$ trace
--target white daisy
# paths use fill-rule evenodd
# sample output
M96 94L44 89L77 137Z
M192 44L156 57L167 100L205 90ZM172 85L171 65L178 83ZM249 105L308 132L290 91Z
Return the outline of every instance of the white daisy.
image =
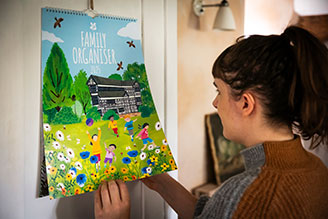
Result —
M50 174L50 169L53 167L49 165L46 167L46 169L48 174Z
M66 138L64 138L64 135L59 129L56 133L56 138L61 141L62 141Z
M159 154L160 153L160 149L156 149L155 152L155 153Z
M52 144L52 146L56 149L60 149L60 143L56 141L55 140Z
M71 173L73 180L76 176L76 172L75 171L71 169L69 172L70 175Z
M67 151L67 156L70 158L74 158L75 155L73 150L70 148L68 148Z
M166 139L163 139L162 142L165 146L166 145L168 144Z
M69 157L65 157L65 161L64 159L65 163L70 163L71 159Z
M66 188L65 187L63 183L58 183L57 186L57 190L62 191L62 189Z
M140 159L143 160L147 157L146 153L144 152L143 151L140 155Z
M60 168L63 170L65 170L66 166L64 164L60 164Z
M64 155L61 151L60 153L58 153L57 157L59 161L64 161L65 159Z
M154 148L154 147L151 143L148 147L148 150L153 150Z
M158 132L161 128L161 126L160 122L158 122L155 124L155 128Z
M147 167L146 170L146 171L149 175L150 173L151 175L152 169L151 167Z
M78 160L76 163L75 161L75 166L78 170L82 170L82 165Z
M51 126L48 124L46 123L43 125L44 131L48 132L51 131Z

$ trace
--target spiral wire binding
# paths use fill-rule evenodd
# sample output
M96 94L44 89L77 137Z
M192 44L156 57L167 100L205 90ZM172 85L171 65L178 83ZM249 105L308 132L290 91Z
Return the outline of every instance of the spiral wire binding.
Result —
M46 12L60 13L67 14L83 16L88 16L88 14L82 11L73 10L69 9L62 9L46 7ZM120 20L127 21L131 21L136 22L137 20L136 18L132 18L121 16L111 15L107 15L98 13L98 17L106 19Z

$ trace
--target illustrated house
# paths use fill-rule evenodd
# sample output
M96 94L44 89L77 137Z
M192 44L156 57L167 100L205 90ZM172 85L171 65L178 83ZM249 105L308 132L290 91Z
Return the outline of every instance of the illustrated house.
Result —
M87 82L91 96L92 101L92 105L97 107L100 114L102 116L110 109L114 111L119 115L123 114L138 113L138 108L142 103L141 98L141 94L139 85L136 81L132 80L126 81L115 80L107 78L91 75Z

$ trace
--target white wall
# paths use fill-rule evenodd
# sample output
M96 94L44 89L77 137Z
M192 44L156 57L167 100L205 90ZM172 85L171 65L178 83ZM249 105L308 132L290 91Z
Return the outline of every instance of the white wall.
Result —
M79 10L87 9L87 1L73 0L69 1L61 0L10 0L1 3L0 11L1 15L0 24L0 45L2 45L0 52L1 66L0 80L1 104L0 111L1 119L0 136L1 142L0 177L0 218L93 218L93 194L89 193L78 196L51 201L47 198L37 198L37 194L39 167L39 145L41 73L41 8L46 6ZM176 112L176 27L176 0L160 0L156 1L144 0L134 0L116 1L96 0L94 9L101 13L132 17L136 17L142 21L143 43L146 67L159 116L167 131L167 135L174 157L177 158ZM166 217L175 218L175 216L169 208L165 213L165 202L155 194L144 188L140 182L132 182L128 184L131 195L133 218L162 218ZM164 105L170 102L170 106Z

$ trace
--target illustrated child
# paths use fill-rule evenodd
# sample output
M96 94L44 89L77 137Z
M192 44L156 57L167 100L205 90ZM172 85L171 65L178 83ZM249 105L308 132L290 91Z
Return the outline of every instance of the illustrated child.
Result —
M131 119L129 115L126 115L124 119L126 122L125 126L124 131L128 130L128 132L131 138L131 140L134 144L135 146L134 139L134 135L133 128L134 130L133 123L134 122L138 119L132 120Z
M117 122L118 121L114 120L114 116L113 115L109 117L109 121L110 120L108 125L108 129L112 128L111 129L113 130L117 137L119 137L118 133Z
M138 137L143 141L144 147L140 150L143 151L147 146L148 141L149 143L153 143L153 141L150 137L149 139L148 131L149 125L148 123L144 123L142 127L143 128L137 136ZM154 147L156 147L155 143L154 142Z
M105 168L106 168L106 164L108 160L109 166L110 167L111 167L113 160L114 157L115 159L115 163L116 161L116 157L114 152L112 152L116 149L116 145L115 144L111 144L107 147L106 143L104 143L105 145L106 153L104 163Z
M96 167L97 173L99 169L100 171L101 150L100 144L101 134L101 130L98 126L98 134L99 135L95 134L91 137L90 133L87 130L86 132L90 141L90 143L93 147L92 151L92 155L93 155L97 156L98 160L96 163Z

